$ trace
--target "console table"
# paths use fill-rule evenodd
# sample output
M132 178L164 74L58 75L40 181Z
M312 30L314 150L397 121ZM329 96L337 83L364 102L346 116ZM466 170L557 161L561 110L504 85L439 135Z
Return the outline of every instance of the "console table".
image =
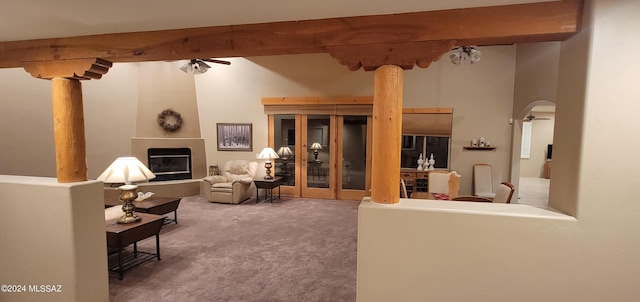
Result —
M280 186L283 182L283 177L276 176L271 179L253 179L256 186L257 195L256 199L259 200L259 189L265 189L265 200L268 199L273 203L273 189L277 187L278 189L278 194L277 198L280 199Z
M109 251L114 255L117 250L117 263L109 264L108 269L113 272L117 272L121 281L125 271L137 266L154 258L161 260L160 255L160 249L159 234L164 222L165 217L158 215L142 213L136 213L136 215L141 217L141 221L125 224L121 224L117 223L118 218L107 220L106 224L107 246ZM136 242L155 235L156 239L156 253L138 251ZM131 244L133 244L133 253L124 257L124 249Z

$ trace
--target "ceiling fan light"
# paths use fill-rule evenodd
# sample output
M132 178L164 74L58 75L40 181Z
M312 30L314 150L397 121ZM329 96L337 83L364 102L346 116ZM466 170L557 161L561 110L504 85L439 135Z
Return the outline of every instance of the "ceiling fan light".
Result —
M210 68L212 68L209 65L201 61L194 64L193 65L194 70L194 74L200 74L204 73Z
M460 46L452 49L452 53L450 55L450 59L453 64L458 65L468 61L471 64L480 60L481 56L481 52L476 49L472 46Z
M181 70L186 73L191 73L193 69L190 62L188 62L186 63L179 68Z
M456 52L455 52L450 55L450 59L453 64L458 65L461 63L461 57L460 53Z
M481 52L475 49L476 48L471 48L469 56L472 64L475 62L479 61L481 58Z
M201 74L206 72L206 68L202 68L196 65L193 70L193 74Z

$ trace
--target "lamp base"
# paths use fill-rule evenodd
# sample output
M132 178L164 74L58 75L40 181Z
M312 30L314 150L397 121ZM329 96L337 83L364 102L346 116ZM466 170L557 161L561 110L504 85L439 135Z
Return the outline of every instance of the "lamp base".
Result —
M138 197L136 192L137 186L135 185L123 185L119 187L120 193L120 200L125 204L122 206L122 210L125 214L117 220L117 223L124 224L137 222L141 220L141 217L135 215L133 211L135 207L134 208L133 201Z
M127 216L127 214L124 215L117 220L117 223L121 224L125 224L137 222L141 220L141 217L134 215L136 214L131 213L131 216Z
M273 176L271 176L271 171L272 165L271 161L266 161L265 164L265 170L266 168L264 179L273 179Z

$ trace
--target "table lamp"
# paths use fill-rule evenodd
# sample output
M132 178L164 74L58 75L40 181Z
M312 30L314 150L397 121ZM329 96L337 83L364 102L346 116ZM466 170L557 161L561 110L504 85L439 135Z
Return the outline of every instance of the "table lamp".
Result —
M317 163L319 162L318 157L318 150L323 148L322 147L319 142L314 142L311 146L310 148L314 150L314 162Z
M144 164L134 157L118 157L97 179L107 183L125 183L117 188L120 190L120 200L125 204L121 207L125 214L119 218L118 223L131 223L139 221L141 218L133 213L134 206L133 202L137 197L136 189L139 188L133 182L147 181L156 177Z
M287 146L283 146L278 149L277 153L285 162L288 158L286 157L293 155L293 153L291 149Z
M271 159L278 158L280 157L278 155L272 148L268 147L262 150L256 157L258 159L266 159L265 164L266 174L263 179L273 179L273 176L271 176L271 168L272 166Z

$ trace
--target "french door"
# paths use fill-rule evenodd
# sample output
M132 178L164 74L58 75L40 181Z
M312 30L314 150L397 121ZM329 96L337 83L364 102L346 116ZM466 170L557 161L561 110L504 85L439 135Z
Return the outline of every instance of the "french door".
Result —
M284 181L281 189L283 194L292 196L331 199L360 199L365 195L370 183L370 156L371 122L369 116L348 116L325 114L275 114L269 116L269 141L281 158L275 160L275 175L283 177Z

